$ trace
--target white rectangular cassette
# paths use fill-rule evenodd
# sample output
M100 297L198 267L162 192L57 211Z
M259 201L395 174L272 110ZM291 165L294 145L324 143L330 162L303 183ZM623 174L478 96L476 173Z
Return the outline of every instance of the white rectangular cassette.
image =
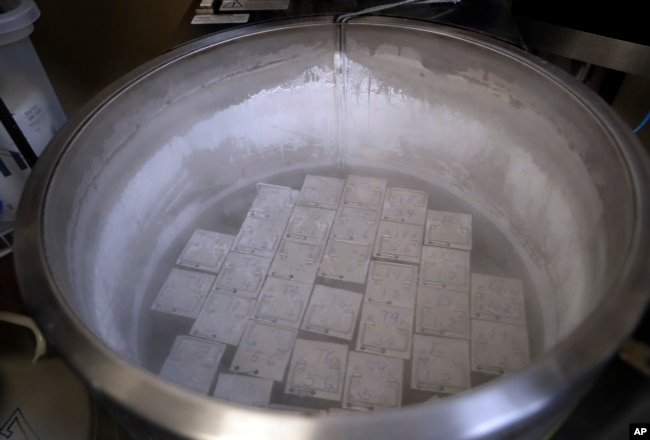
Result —
M523 282L518 279L508 278L474 273L471 276L471 313L473 318L483 319L496 321L525 326L526 325L523 288Z
M298 205L315 207L336 210L339 204L340 199L345 183L344 179L323 176L311 175L306 175L297 203Z
M270 220L284 225L288 220L292 212L297 196L297 192L288 187L278 186L258 182L256 196L249 211L248 216L260 219Z
M234 252L230 252L213 286L212 291L235 294L255 299L257 298L271 263L271 259L258 256Z
M427 215L425 229L425 245L446 247L465 250L472 250L472 216L469 214L432 210L428 210Z
M466 251L442 248L431 246L422 246L422 259L420 273L419 284L424 286L437 287L457 291L469 292L470 288L470 253Z
M425 192L406 189L394 188L388 188L386 194L382 210L381 218L384 220L424 226L426 220L428 196Z
M361 176L351 175L347 177L343 194L343 205L362 207L370 207L381 210L387 185L387 181L383 179Z
M325 244L329 234L334 218L336 212L330 209L301 206L296 206L293 211L289 220L287 228L285 232L285 237L292 240L315 244Z
M305 284L293 281L269 277L266 280L259 296L253 317L257 320L270 322L283 327L299 328L303 316L309 300L313 286L309 284Z
M413 309L384 305L365 303L362 310L356 347L357 351L367 352L406 359L410 359L413 330L414 313Z
M403 359L385 357L367 353L350 352L348 358L348 364L345 389L343 399L343 407L351 409L370 410L396 408L400 407L402 398L403 364Z
M411 382L411 388L450 394L470 389L470 349L468 340L447 338L435 336L428 336L415 334L414 339Z
M254 299L233 295L228 295L215 292L211 292L208 296L202 309L191 329L190 334L194 336L211 339L231 345L238 345L246 325L253 312L255 301Z
M372 303L390 305L411 308L415 308L418 270L417 266L377 261L371 261L365 295L365 301Z
M249 321L244 332L242 339L231 364L230 371L270 379L277 381L282 381L291 354L297 331L293 329L280 327L256 321Z
M385 221L380 221L374 246L374 257L400 262L413 263L419 263L421 258L422 249L423 231L422 226Z
M234 235L223 234L216 232L199 229L196 229L177 260L177 265L217 273L218 273L235 239Z
M458 292L432 287L419 286L417 290L417 301L415 329L416 333L466 339L470 338L469 294L465 292Z
M226 345L221 343L182 335L176 337L172 348L160 372L160 376L192 390L202 393L207 394L215 376L225 349Z
M347 340L352 339L363 296L362 294L320 285L315 285L301 328L307 331L324 334L330 336Z
M285 393L337 401L341 400L343 390L348 352L348 346L341 344L297 339L293 350Z
M365 283L372 250L372 245L357 244L345 241L341 241L330 239L328 241L326 249L322 259L319 275L323 277L343 281L363 284Z
M233 245L232 250L236 252L261 256L271 258L276 252L287 223L281 223L270 220L262 219L248 216L244 221Z
M355 243L371 245L374 243L379 224L380 212L376 209L369 209L343 206L337 211L331 233L331 237L338 240L348 241Z
M286 239L283 240L269 270L269 275L273 277L309 284L313 284L317 275L325 246L325 244L313 244Z
M156 298L152 306L152 310L189 318L195 318L197 317L214 281L216 277L211 274L204 273L175 268L173 268L167 278Z
M267 408L270 404L271 394L274 380L257 377L224 373L220 373L213 396L226 401L263 408Z
M500 375L519 370L527 366L529 362L529 345L526 327L498 322L471 319L471 328L472 371L494 375Z

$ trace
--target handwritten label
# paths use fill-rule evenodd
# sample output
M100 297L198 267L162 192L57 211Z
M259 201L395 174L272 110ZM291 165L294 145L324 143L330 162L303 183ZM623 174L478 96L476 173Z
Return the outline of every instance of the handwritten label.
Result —
M487 374L499 375L524 368L529 363L529 351L527 329L522 326L503 323L474 319L471 320L472 370Z
M526 325L523 290L523 282L517 279L478 274L472 274L471 277L472 286L471 305L473 317L483 319L503 322L520 325Z
M402 391L403 359L391 358L367 353L349 352L348 367L346 375L346 385L343 403L343 408L359 408L369 410L384 408L395 408L401 406Z
M249 211L248 216L260 219L270 220L285 226L291 214L294 206L295 200L294 194L292 188L266 184L262 183L258 183L256 197L253 202Z
M204 270L216 273L220 270L224 260L234 241L235 236L199 229L195 231L178 258L177 264L182 266Z
M395 188L388 188L382 210L382 219L385 220L424 226L427 212L427 194L423 192L411 190Z
M294 328L298 328L306 307L313 286L302 283L269 277L265 282L260 294L254 314L254 319L259 320L268 321L283 326Z
M266 257L272 257L276 251L286 225L286 223L281 223L266 219L251 217L247 217L244 221L233 245L233 250L237 252L251 254Z
M422 226L405 224L386 221L380 221L377 232L377 236L374 247L374 257L402 262L419 263L421 255L423 231Z
M366 209L342 206L338 211L332 229L331 235L333 239L349 241L356 243L370 245L374 242L379 224L380 212L375 209Z
M417 292L416 332L427 334L469 339L470 335L469 314L469 294L462 292L456 292L443 289L429 287L419 286Z
M433 210L428 210L427 213L426 225L425 244L467 250L471 250L472 246L472 218L470 214L458 213Z
M377 261L371 262L365 297L366 301L381 304L393 305L410 308L414 308L416 300L417 276L417 266L407 265Z
M296 330L279 327L255 321L249 321L246 328L240 344L236 352L229 371L262 377L278 381L282 381L290 357L291 351L296 335Z
M302 327L303 330L319 333L351 341L353 334L363 295L341 289L336 289L316 284L305 317Z
M303 241L314 244L325 244L335 215L335 211L329 209L301 206L294 207L294 209L288 224L285 236L290 239L299 241Z
M181 385L198 392L207 394L211 385L226 347L226 344L181 335L176 338L173 346L160 372L160 376Z
M324 248L324 245L311 244L292 240L284 239L281 244L279 250L274 259L268 273L272 277L301 282L307 284L313 284L318 272Z
M217 398L236 403L264 408L269 406L273 384L273 380L269 379L240 375L220 373L213 396Z
M420 285L444 288L451 290L468 292L470 288L470 253L462 250L456 250L430 246L423 246L422 251L422 264L419 281Z
M337 209L340 198L345 182L343 179L322 176L310 175L306 175L301 192L299 196L297 204L305 206L311 206L332 209Z
M343 198L343 204L348 205L373 207L380 208L382 204L387 184L387 180L361 176L349 175L346 181Z
M214 275L173 268L165 282L152 306L152 310L168 313L179 316L191 318L196 318L198 315L211 286L215 279Z
M357 350L407 359L410 357L412 336L413 331L414 311L406 308L391 306L378 305L365 303L362 310L359 333L357 341Z
M433 336L415 335L414 340L412 368L412 379L411 388L421 389L443 393L454 393L468 389L470 385L470 361L469 340L455 339Z
M247 322L252 313L255 303L254 299L232 295L228 295L212 292L208 297L190 332L191 335L211 339L232 345L237 345L241 338Z
M286 393L295 394L332 400L340 400L342 395L348 352L347 345L298 339L295 345L291 361L286 389Z
M253 255L243 254L235 252L230 252L227 257L222 269L215 282L212 291L220 291L220 293L231 293L251 298L257 298L258 294L271 262L271 259Z
M365 283L371 255L371 246L330 239L327 244L326 250L322 260L319 275L326 278L363 284Z

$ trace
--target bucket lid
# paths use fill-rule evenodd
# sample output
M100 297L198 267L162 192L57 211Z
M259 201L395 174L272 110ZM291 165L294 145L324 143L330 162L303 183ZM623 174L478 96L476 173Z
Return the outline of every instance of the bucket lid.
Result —
M40 12L33 0L0 0L0 37L4 35L21 29L29 26L40 16Z

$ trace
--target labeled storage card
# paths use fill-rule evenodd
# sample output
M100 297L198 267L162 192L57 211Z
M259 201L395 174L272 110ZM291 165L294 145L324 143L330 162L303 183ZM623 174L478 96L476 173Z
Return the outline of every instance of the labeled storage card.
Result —
M467 250L472 250L472 218L470 214L458 213L433 210L428 210L425 229L425 245L439 246Z
M270 379L225 373L221 373L218 378L216 387L213 396L220 399L241 404L265 408L269 406L273 384L273 380Z
M366 290L365 301L373 303L391 305L403 307L414 308L416 300L417 276L418 271L416 266L377 261L371 261Z
M255 299L258 295L271 263L271 259L258 256L234 252L230 252L215 282L212 290L222 293L230 293Z
M255 300L250 298L228 294L223 294L215 292L211 292L208 296L205 303L190 332L194 336L211 339L232 345L238 345L246 325L253 311Z
M196 318L215 279L215 275L174 268L173 268L167 278L152 306L152 309L158 311L189 318Z
M470 360L469 341L461 339L456 339L433 336L416 335L414 337L411 383L411 388L450 394L465 390L470 387Z
M351 340L354 332L356 321L360 308L362 300L362 294L341 289L337 289L316 284L305 316L301 329L347 340Z
M214 378L226 346L222 343L181 335L176 337L174 344L160 372L160 376L195 391L207 394Z
M381 218L384 220L423 226L425 223L427 211L427 194L421 191L396 188L388 188L386 194L382 210Z
M472 317L520 325L526 325L525 315L523 289L523 282L518 279L509 278L480 274L471 274L471 301Z
M224 260L234 241L234 236L206 230L196 229L192 236L181 253L177 261L178 265L207 271L215 273L219 272Z
M439 287L451 290L469 292L470 288L470 252L431 246L423 246L422 251L422 258L419 282L420 285L425 286Z
M471 328L472 370L481 373L497 375L519 370L528 365L529 359L529 349L527 331L525 327L503 323L476 319L471 319Z
M366 353L350 352L348 358L348 365L343 403L343 408L352 408L366 410L373 410L385 408L396 408L401 406L403 373L403 360Z
M247 374L270 379L277 381L282 381L291 353L297 330L272 325L256 321L249 321L243 335L242 339L233 359L230 370L233 372Z
M297 205L310 206L335 210L337 209L345 183L345 179L313 175L306 175L298 200Z
M255 308L254 319L262 321L266 321L284 327L298 328L301 321L309 300L313 286L289 280L268 277L264 284Z
M348 352L347 345L299 339L295 343L286 386L286 393L338 401L340 401L342 397Z
M358 351L368 352L406 359L410 359L413 330L414 313L413 309L393 306L364 303L362 310L356 347Z
M432 287L418 286L415 331L419 333L442 336L469 339L470 335L469 300L469 294L465 292L458 292Z

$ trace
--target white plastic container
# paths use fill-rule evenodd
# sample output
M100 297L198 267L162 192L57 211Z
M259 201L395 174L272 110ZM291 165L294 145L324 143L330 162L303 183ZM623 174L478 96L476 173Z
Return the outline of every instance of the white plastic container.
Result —
M40 155L48 142L65 121L64 113L29 37L34 28L33 23L41 14L33 0L0 0L0 96L36 154ZM0 237L12 228L20 196L30 170L4 127L0 124ZM0 246L0 257L3 253L2 244Z

